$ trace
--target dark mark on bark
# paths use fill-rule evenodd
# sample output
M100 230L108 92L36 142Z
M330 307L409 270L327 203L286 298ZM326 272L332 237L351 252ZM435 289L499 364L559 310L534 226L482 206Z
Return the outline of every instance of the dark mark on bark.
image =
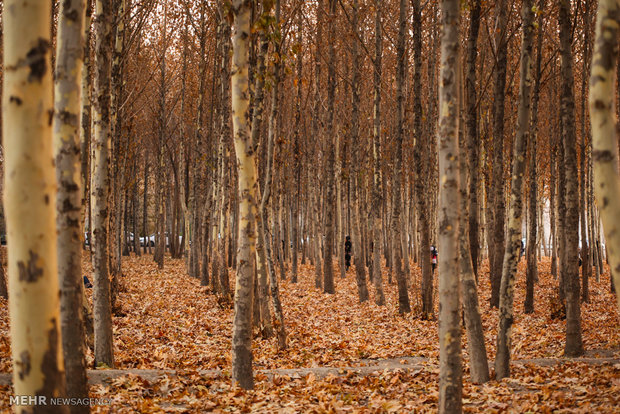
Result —
M73 22L76 22L79 16L78 12L72 7L71 0L65 0L63 3L64 16L69 20Z
M16 105L21 106L23 102L22 99L16 96L10 96L9 101L10 103L14 102Z
M27 52L27 61L30 68L30 73L28 77L28 82L41 81L47 70L47 53L50 48L50 44L48 40L41 38L39 38L36 45Z
M592 152L592 156L594 160L594 161L603 162L609 162L613 161L614 157L611 151L607 150L593 150Z
M58 116L60 121L64 124L68 124L73 126L77 126L79 122L78 119L78 115L65 110L61 110Z
M58 359L59 353L59 335L57 322L55 318L51 319L52 327L48 332L48 343L47 350L43 356L43 360L41 364L41 371L43 375L43 384L42 388L36 391L36 395L41 395L50 397L55 396L63 396L65 391L65 379L64 374L61 370ZM45 407L38 407L45 413L45 408L57 409L58 407L49 406ZM48 412L58 412L56 409Z
M43 277L43 270L41 267L37 267L39 256L30 249L29 254L28 266L26 266L23 261L18 261L19 277L19 281L24 281L29 283L36 282L39 278Z
M29 374L31 370L31 359L29 351L25 350L20 353L20 358L17 362L18 367L19 367L18 371L19 379L23 381Z
M49 205L50 199L48 194L47 193L44 197L45 204L48 205Z

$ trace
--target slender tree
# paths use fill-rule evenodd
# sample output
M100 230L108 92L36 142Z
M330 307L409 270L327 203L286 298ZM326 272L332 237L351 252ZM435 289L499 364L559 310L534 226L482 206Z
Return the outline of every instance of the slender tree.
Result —
M334 248L334 220L335 204L334 185L335 152L333 148L335 135L333 126L334 122L335 91L336 85L336 57L334 41L329 41L329 48L328 77L327 98L328 104L327 113L326 130L329 131L329 146L327 158L327 167L325 172L327 177L326 182L327 190L326 195L325 234L325 248L323 272L323 287L325 293L335 293L333 269L332 265ZM335 39L336 0L329 0L329 13L328 30L330 39Z
M504 230L505 214L504 165L504 129L506 74L507 62L507 46L508 42L507 35L508 11L507 0L498 0L496 7L496 26L495 39L496 49L495 53L496 61L494 73L493 116L493 155L492 182L488 204L492 208L488 237L490 268L491 294L490 302L493 307L499 307L499 296L502 273L502 263L504 254L505 238Z
M583 354L583 344L581 330L580 290L579 275L578 252L579 200L576 143L575 107L573 85L574 79L571 40L571 5L570 0L561 0L559 11L561 70L561 117L563 125L564 149L564 156L566 175L566 188L565 192L566 208L565 236L566 243L564 255L566 260L562 264L562 272L565 276L566 298L566 332L565 355L570 356L577 356Z
M439 92L440 104L438 139L439 165L439 225L438 242L441 253L439 257L439 299L440 303L439 328L440 356L439 391L439 413L458 413L462 411L462 373L461 350L460 305L460 286L458 274L459 196L459 159L458 136L459 125L458 82L460 70L459 45L459 24L460 4L458 0L442 0L441 4L442 18L440 79Z
M110 21L112 12L110 0L96 0L94 23L95 35L95 64L94 89L96 94L93 105L94 117L94 133L91 184L91 197L93 205L93 239L95 250L93 261L94 275L93 305L94 309L95 355L95 363L114 367L111 306L111 297L108 265L109 245L108 241L109 191L110 175L109 166L110 125L110 61L111 55L112 33Z
M514 282L517 270L518 260L520 256L523 206L523 177L525 168L526 152L525 154L526 144L529 140L530 130L531 99L532 80L531 65L534 31L534 18L532 8L533 0L523 0L521 12L523 34L522 38L520 68L519 103L516 135L514 142L514 149L509 210L508 233L503 261L503 266L500 293L500 303L499 326L497 341L497 353L495 363L496 378L500 379L509 376L510 345L511 341L510 335L513 319Z
M65 378L62 360L55 212L56 185L52 144L52 128L50 116L53 112L52 89L50 2L32 2L20 0L4 1L3 18L3 73L4 77L2 106L3 116L2 128L5 156L5 206L9 246L8 255L10 332L13 370L13 393L17 395L40 396L48 398L65 396ZM16 406L16 412L44 412L48 406L25 407ZM68 412L67 407L60 406L56 412Z
M82 206L80 148L79 130L80 126L81 92L81 76L83 57L85 1L61 2L58 23L57 51L56 55L53 133L58 191L56 200L57 212L58 251L58 274L61 290L61 320L63 352L67 382L67 396L71 398L88 398L88 389L86 373L86 358L83 304L81 256L82 246ZM72 405L71 413L82 413L90 411L88 405Z
M422 315L424 319L431 318L433 314L433 277L430 258L430 214L429 210L430 200L428 193L429 158L427 154L428 138L422 124L422 88L421 83L422 61L422 24L420 0L412 0L412 7L413 16L412 20L414 57L413 85L414 95L413 99L414 121L414 162L416 166L415 173L415 189L417 204L418 226L420 233L420 265L422 273L421 291Z
M375 289L375 303L378 305L385 305L385 298L383 290L383 284L381 268L381 214L382 196L381 157L381 77L382 55L382 0L375 0L375 47L373 84L374 92L373 131L372 151L373 155L373 178L372 201L372 227L373 241L372 278Z
M366 268L362 245L360 215L359 216L360 206L359 199L363 182L360 172L359 163L359 155L358 151L353 151L352 156L352 173L354 186L351 190L352 200L351 199L352 213L353 247L355 260L356 280L358 292L358 296L360 303L367 301L369 296L366 279ZM350 141L355 148L361 145L359 132L360 110L360 99L361 79L359 45L359 30L358 26L359 16L359 0L354 0L352 6L352 28L353 34L352 57L352 81L351 94L352 92Z
M406 73L405 68L405 39L407 24L407 0L400 0L399 11L399 28L397 46L397 54L398 64L397 71L397 130L395 148L395 169L393 189L392 218L392 232L393 242L392 246L394 259L394 264L398 289L399 313L407 313L411 312L406 280L402 262L401 235L401 205L402 177L403 173L402 168L404 129L404 85Z
M592 154L595 184L594 188L601 214L609 254L610 266L615 286L620 287L620 233L618 229L620 222L620 179L618 175L618 155L614 114L613 106L614 64L617 60L618 51L617 46L620 21L620 6L617 1L607 0L600 0L598 6L596 28L596 34L590 81L589 104L591 124L593 136L593 150ZM620 308L620 289L616 289L617 304Z
M526 280L526 296L524 304L524 308L525 313L534 313L534 284L538 277L538 263L536 251L537 229L537 206L538 202L537 197L537 162L536 158L537 148L538 106L540 93L542 53L542 44L544 24L544 20L543 7L546 0L540 0L538 6L538 25L537 52L534 75L535 80L532 99L531 124L528 145L529 169L529 221L526 261L527 259ZM544 233L541 241L545 245ZM542 226L540 230L545 230Z
M251 2L247 0L233 0L231 9L234 19L231 89L234 142L237 160L239 205L239 213L240 217L236 277L232 347L232 380L243 388L252 389L254 384L252 372L252 351L251 347L252 333L253 269L252 260L255 255L255 243L256 237L254 219L256 214L257 190L257 182L255 172L255 159L254 149L251 143L251 134L249 120L249 51L251 20Z

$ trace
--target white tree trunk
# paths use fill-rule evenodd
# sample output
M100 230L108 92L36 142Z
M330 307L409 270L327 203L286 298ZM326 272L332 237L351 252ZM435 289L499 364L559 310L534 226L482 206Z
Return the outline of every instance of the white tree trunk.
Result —
M613 105L614 75L614 64L617 60L618 23L620 25L620 8L617 1L609 0L599 0L596 28L596 38L591 72L590 85L589 105L593 139L593 150L592 155L594 166L595 195L599 206L609 255L610 267L615 285L618 305L620 308L620 233L618 229L620 225L620 179L617 172L618 168L616 129Z
M4 50L3 132L5 156L5 192L4 196L9 246L8 255L10 332L13 367L13 395L54 397L64 396L65 383L61 343L55 212L56 185L52 147L52 128L50 115L53 111L50 30L51 2L36 2L10 0L3 2ZM27 409L16 407L16 411Z
M232 347L232 381L247 389L253 389L252 360L252 314L253 292L253 270L252 261L255 256L256 235L254 222L257 208L257 182L255 172L255 158L254 149L251 143L249 117L249 81L248 77L251 4L249 0L234 0L232 4L234 19L233 48L231 76L232 92L232 110L234 141L237 160L239 205L239 224L234 312Z

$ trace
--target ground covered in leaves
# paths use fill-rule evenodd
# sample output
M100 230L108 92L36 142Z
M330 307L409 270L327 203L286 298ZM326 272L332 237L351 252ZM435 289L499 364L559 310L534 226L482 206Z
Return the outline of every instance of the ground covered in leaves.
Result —
M93 407L96 412L199 412L207 410L229 412L366 412L437 411L439 346L436 321L422 320L419 315L420 270L413 264L410 295L414 312L402 317L398 313L396 284L388 284L389 273L386 268L383 273L387 306L379 307L374 304L370 283L371 301L359 305L353 270L344 279L336 278L336 295L324 294L314 287L314 268L308 264L300 265L300 283L289 283L290 275L280 285L289 347L283 351L277 349L276 339L257 336L254 342L254 365L257 370L268 370L256 375L256 389L248 392L232 387L230 383L232 310L184 272L184 261L167 259L164 270L158 270L150 255L124 260L122 290L118 296L119 310L114 318L116 369L168 369L177 373L146 379L129 375L91 387L91 397L110 404ZM520 264L516 287L512 377L478 386L469 381L464 334L464 409L470 412L553 412L618 412L620 405L620 320L614 297L609 291L609 272L590 282L590 302L582 305L582 323L584 343L589 358L613 358L617 361L598 363L562 359L565 321L551 318L551 304L557 284L549 272L549 260L543 260L536 289L535 314L523 314L524 284L524 260ZM498 311L489 307L488 270L483 264L479 286L481 310L490 365L494 359ZM425 358L411 370L381 371L363 376L346 370L378 360L411 356ZM7 303L0 298L0 372L11 372ZM326 376L268 375L269 369L327 367L343 367L339 373ZM0 409L7 409L12 391L9 386L0 386ZM547 364L541 358L559 359L559 363ZM90 273L90 264L84 260L86 274Z

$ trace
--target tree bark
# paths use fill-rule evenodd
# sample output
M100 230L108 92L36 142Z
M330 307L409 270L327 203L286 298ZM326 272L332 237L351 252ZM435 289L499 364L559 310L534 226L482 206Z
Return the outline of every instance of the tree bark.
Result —
M583 41L584 49L584 55L582 67L581 104L581 129L580 156L580 191L579 204L581 242L580 255L582 262L581 270L582 276L581 300L584 302L589 302L589 280L591 276L590 254L589 244L586 227L587 218L586 201L586 160L587 156L586 149L586 102L587 98L586 91L586 77L589 72L588 65L591 60L590 55L590 1L586 0L584 10L584 19L587 23L584 27L584 37Z
M58 191L56 199L57 214L56 223L58 242L58 274L60 286L60 294L62 343L66 377L67 394L68 398L88 398L88 387L86 373L86 349L84 328L81 256L83 235L81 223L82 214L81 168L79 131L80 125L81 87L84 45L84 31L85 1L61 2L59 16L54 91L54 109L53 134ZM88 405L72 405L69 410L73 413L91 412Z
M245 389L252 389L254 385L252 370L252 324L253 274L252 261L255 254L255 244L256 236L254 220L257 206L257 182L255 174L255 159L254 149L251 143L249 117L249 81L248 77L249 63L249 44L251 24L251 2L247 0L233 0L232 9L234 20L232 65L231 74L232 94L232 111L234 142L237 161L238 179L239 210L240 218L234 305L234 315L232 345L232 381Z
M489 248L491 291L490 303L492 307L499 307L499 299L505 241L504 227L505 217L504 163L503 151L504 143L504 109L506 80L507 52L507 33L508 9L507 0L499 0L497 7L495 43L497 48L496 53L496 64L494 74L495 82L493 100L493 154L492 189L489 193L489 204L493 210L489 230Z
M330 135L326 169L326 185L327 189L326 196L325 236L325 253L323 271L323 284L324 292L332 294L335 293L333 269L334 237L334 218L335 202L334 185L335 152L333 148L335 131L333 127L334 121L335 92L336 84L336 59L334 42L330 41L329 44L328 80L327 93L327 116L326 129ZM329 0L329 10L328 35L330 39L335 39L336 0Z
M476 97L476 78L477 42L480 24L481 0L471 0L469 17L470 23L467 45L466 75L465 90L465 101L466 105L465 118L466 130L468 138L467 152L469 160L469 176L468 207L469 215L468 219L469 251L471 258L472 270L477 281L478 273L479 243L478 196L477 198L479 161L478 146L478 117Z
M61 343L55 212L56 186L52 145L52 128L50 116L53 112L51 52L50 2L34 2L10 0L4 2L3 17L3 89L2 108L3 116L2 131L5 155L5 205L8 241L9 305L14 395L42 396L48 398L65 396L65 380ZM34 406L31 411L46 411L46 406ZM58 407L58 412L68 412L67 407ZM26 406L15 410L26 412Z
M620 21L620 9L617 2L608 0L599 0L596 27L596 37L592 65L590 84L589 106L593 139L593 149L592 154L596 197L600 209L606 241L609 251L610 268L615 286L620 288L620 234L617 230L620 219L620 180L618 176L618 156L614 113L613 106L614 63L617 59L618 25ZM620 289L616 289L617 304L620 308Z
M414 95L413 99L414 119L414 134L415 138L414 147L414 162L416 166L415 173L415 195L417 202L418 226L420 233L419 254L422 274L421 290L422 312L422 319L431 319L434 312L433 299L433 276L431 267L430 248L430 224L429 209L430 195L428 189L429 163L426 148L428 144L428 134L423 130L422 121L422 105L421 101L422 89L421 83L422 61L422 29L420 0L412 0L413 17L412 21L414 46L414 64L413 85Z
M501 379L510 375L509 361L510 363L511 331L513 320L514 285L521 245L523 206L523 177L525 169L526 151L526 144L530 138L530 127L532 76L531 69L534 29L534 20L532 8L533 0L523 0L521 10L523 35L521 49L520 69L519 102L517 121L517 129L514 144L514 149L510 200L508 218L508 233L503 260L503 267L500 291L499 324L495 365L496 379Z
M381 161L381 81L382 49L382 29L381 24L382 0L375 0L375 45L374 68L374 76L373 80L374 92L373 131L373 144L372 148L373 160L372 226L373 240L373 258L372 262L373 270L372 278L375 289L375 303L380 306L385 305L385 298L383 290L383 284L381 268L381 216L382 194Z
M538 279L538 263L536 251L537 229L538 222L537 209L538 200L537 195L537 162L536 158L537 146L537 132L538 106L540 89L542 51L542 39L544 34L543 30L544 26L543 11L545 0L539 0L538 9L538 24L537 51L534 76L535 80L533 92L531 118L530 128L532 132L529 136L528 144L529 168L529 191L528 208L530 216L528 231L526 261L527 259L526 278L526 295L524 305L524 309L525 313L534 313L534 284ZM542 243L544 244L544 226L540 226L543 231Z
M441 0L442 15L440 81L439 93L440 103L438 139L439 163L439 232L438 236L439 252L439 305L440 311L439 322L440 361L439 384L439 413L460 413L462 409L462 373L461 350L459 263L458 239L459 231L459 163L458 132L459 126L458 81L460 70L459 45L459 23L460 5L458 0Z
M110 62L112 38L112 34L110 21L112 13L110 0L97 0L94 22L95 34L95 72L93 88L96 93L94 104L94 147L92 165L91 198L93 202L93 213L94 223L93 240L95 248L94 261L94 286L93 293L95 344L95 366L102 364L113 369L114 365L111 306L111 296L108 265L109 251L109 242L108 233L110 173L109 168L110 120Z
M580 355L584 353L581 328L580 291L578 253L579 202L576 139L575 108L573 85L574 81L571 45L571 5L570 0L561 0L559 14L561 67L562 73L562 99L561 112L564 128L564 141L566 180L566 226L565 230L566 238L566 260L563 264L563 270L566 277L566 332L565 355L572 357Z
M470 215L477 214L477 201L473 204L471 200L472 195L471 191L476 192L477 188L469 183L467 179L477 181L474 177L468 176L473 172L477 176L477 168L472 169L470 165L471 160L471 148L477 146L477 125L472 132L471 118L472 114L471 99L475 101L474 84L465 87L468 102L466 111L467 137L461 136L459 144L461 157L459 157L460 201L459 252L460 279L463 289L463 305L469 355L470 374L473 383L486 383L489 379L489 373L484 334L479 308L476 278L473 265L473 256L470 252L471 235L469 233L471 222ZM472 38L477 38L477 29L472 32L471 26L468 44L467 71L468 78L467 83L472 82L471 65L475 60L475 39L472 47ZM470 11L470 24L479 25L480 2L476 0ZM476 208L473 213L469 210L472 203ZM477 234L476 230L476 248L478 248ZM477 166L478 160L474 158L473 161ZM475 124L475 104L473 112ZM475 67L473 80L475 83Z
M366 279L366 271L365 260L362 247L363 243L361 235L361 224L359 199L363 182L359 172L359 155L358 151L353 151L352 156L352 167L353 187L351 190L352 198L351 202L352 214L352 248L355 260L356 281L358 293L359 302L362 303L368 300L369 296ZM360 98L361 78L359 48L359 30L358 26L359 18L359 0L354 0L352 6L352 30L354 34L353 38L352 53L352 92L350 141L353 147L361 148L361 143L359 132L360 110Z
M405 66L405 40L407 25L407 0L400 0L399 11L399 28L397 44L397 128L395 147L395 157L393 190L392 217L392 232L393 242L392 246L394 258L394 265L398 289L398 293L399 313L402 314L411 312L407 287L404 271L402 264L401 233L402 226L401 221L401 202L402 179L403 172L402 167L404 131L404 95L403 93L406 73Z

